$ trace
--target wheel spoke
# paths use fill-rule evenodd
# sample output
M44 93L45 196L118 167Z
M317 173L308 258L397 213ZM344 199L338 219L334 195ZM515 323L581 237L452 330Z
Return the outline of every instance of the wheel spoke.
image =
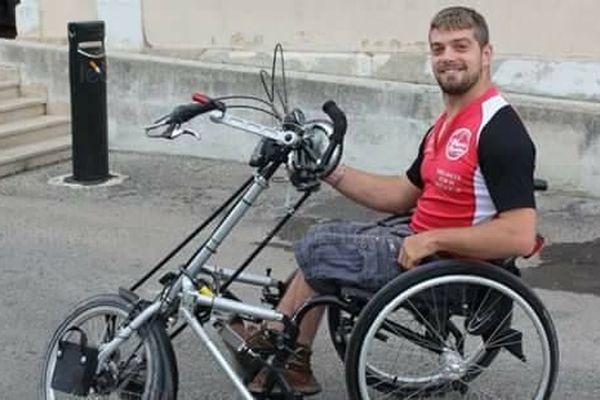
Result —
M157 385L162 385L164 374L171 374L168 382L176 382L176 376L170 366L163 364L163 359L160 355L159 351L172 351L163 327L151 322L136 331L112 353L100 370L100 374L94 377L88 398L93 399L138 399L155 396L159 391L168 398L175 398L174 387L164 388ZM117 295L101 295L82 302L67 318L55 334L45 359L44 375L42 381L42 399L47 400L63 400L81 398L73 395L55 390L50 386L56 369L56 351L59 339L63 337L70 327L79 327L87 336L88 347L96 348L114 338L120 326L126 321L129 314L130 304Z
M546 313L539 310L539 303L533 308L529 297L522 295L523 289L515 290L513 285L519 285L501 273L496 280L483 275L451 273L448 269L421 281L414 279L410 285L403 285L402 276L395 281L397 288L393 285L386 286L386 292L376 294L362 314L355 328L348 353L347 367L348 381L355 398L363 400L400 398L405 399L436 398L469 399L475 395L485 399L516 398L527 400L538 400L552 387L556 369L552 352L556 350L554 332L545 328L551 324Z

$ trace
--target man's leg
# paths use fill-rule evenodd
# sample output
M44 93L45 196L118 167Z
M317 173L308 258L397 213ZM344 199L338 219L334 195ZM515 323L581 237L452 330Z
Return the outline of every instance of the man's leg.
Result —
M308 282L320 286L324 283L324 289L333 282L343 282L348 285L381 287L400 272L396 261L401 239L398 235L389 234L390 229L376 225L349 223L322 225L313 230L303 239L297 243L295 253L300 269L290 283L277 308L281 312L290 316L307 300L316 294ZM288 362L285 375L292 387L298 391L308 394L320 392L320 386L314 377L310 366L311 346L316 335L323 313L324 307L316 307L306 314L300 324L297 351ZM264 387L268 370L262 370L249 386L251 391L258 392ZM281 323L272 325L273 328L281 330Z
M304 302L317 294L306 281L301 270L298 270L295 274L277 308L281 312L290 317ZM302 344L310 348L314 340L325 308L321 306L312 309L305 315L299 327L299 335L297 341ZM270 326L276 329L282 329L281 323L276 323Z
M298 347L287 363L285 374L286 379L295 391L305 394L314 394L321 391L321 387L313 375L311 364L312 344L316 335L323 312L324 307L316 307L305 315L299 326L299 335L297 339ZM295 274L277 308L281 312L289 317L307 300L317 294L306 281L302 272L298 270ZM268 373L268 369L263 369L248 386L251 392L259 393L264 390ZM278 322L274 322L268 325L269 329L283 330L283 325Z

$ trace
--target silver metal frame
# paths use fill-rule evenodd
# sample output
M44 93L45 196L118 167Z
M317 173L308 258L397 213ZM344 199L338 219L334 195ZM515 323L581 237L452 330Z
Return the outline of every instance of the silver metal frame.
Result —
M276 287L278 282L278 281L268 276L260 275L249 273L242 273L236 278L236 282L265 287ZM217 266L206 265L201 267L201 273L213 276L220 280L225 280L231 277L235 273L234 269Z
M222 354L216 345L211 340L201 325L188 310L182 308L181 313L185 320L206 346L217 362L227 375L231 379L235 386L243 397L248 400L253 400L254 398L248 390L241 379Z
M237 117L229 115L220 111L212 111L209 116L211 121L215 123L221 124L266 138L272 139L285 145L293 145L298 142L299 138L296 132L276 129Z
M233 229L255 202L258 197L268 186L267 179L257 174L252 183L225 218L212 233L206 243L188 265L185 272L171 288L167 295L157 300L145 309L127 325L119 329L114 339L100 347L98 370L100 372L105 362L113 352L147 321L160 312L163 304L179 299L178 316L182 317L192 328L245 399L254 399L238 375L209 337L200 323L193 314L198 305L210 309L212 320L226 319L227 315L240 314L270 321L281 321L285 318L284 314L267 307L249 305L242 302L221 297L219 293L212 295L205 295L200 293L190 277L196 277L202 274L210 275L220 280L232 276L236 270L205 264ZM212 112L211 121L223 124L290 145L299 139L295 132L277 130L218 112ZM243 272L236 278L236 282L242 282L254 285L268 287L276 286L277 282L272 278Z
M195 306L209 307L212 313L212 319L224 319L223 315L232 314L242 314L269 321L281 321L285 318L284 314L270 308L250 305L237 301L223 298L218 295L213 296L200 294L191 279L184 275L180 281L181 290L179 292L180 302L178 312L190 326L209 351L240 393L246 399L254 399L243 383L242 379L228 362L216 345L212 342L202 326L194 316ZM113 340L101 346L98 358L98 374L109 356L138 329L161 310L162 300L157 300L149 306L128 324L120 329ZM268 284L260 275L246 274L245 279L258 285ZM206 270L219 270L215 267L210 267Z

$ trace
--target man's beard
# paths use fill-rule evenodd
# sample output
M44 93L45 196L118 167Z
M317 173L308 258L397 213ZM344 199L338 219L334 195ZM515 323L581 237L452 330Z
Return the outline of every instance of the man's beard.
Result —
M437 81L443 93L450 95L461 95L467 93L479 80L481 75L482 74L478 71L472 74L465 74L463 79L459 80L443 81L440 74L434 74Z

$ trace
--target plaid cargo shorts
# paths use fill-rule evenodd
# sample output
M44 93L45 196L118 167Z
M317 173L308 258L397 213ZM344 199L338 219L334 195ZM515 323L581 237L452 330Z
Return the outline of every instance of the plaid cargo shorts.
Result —
M397 262L398 255L404 238L412 234L407 224L399 224L391 226L374 223L340 222L334 222L319 225L314 228L302 239L296 243L295 250L296 260L310 286L318 292L325 293L335 292L340 286L352 286L372 291L376 291L403 271Z

